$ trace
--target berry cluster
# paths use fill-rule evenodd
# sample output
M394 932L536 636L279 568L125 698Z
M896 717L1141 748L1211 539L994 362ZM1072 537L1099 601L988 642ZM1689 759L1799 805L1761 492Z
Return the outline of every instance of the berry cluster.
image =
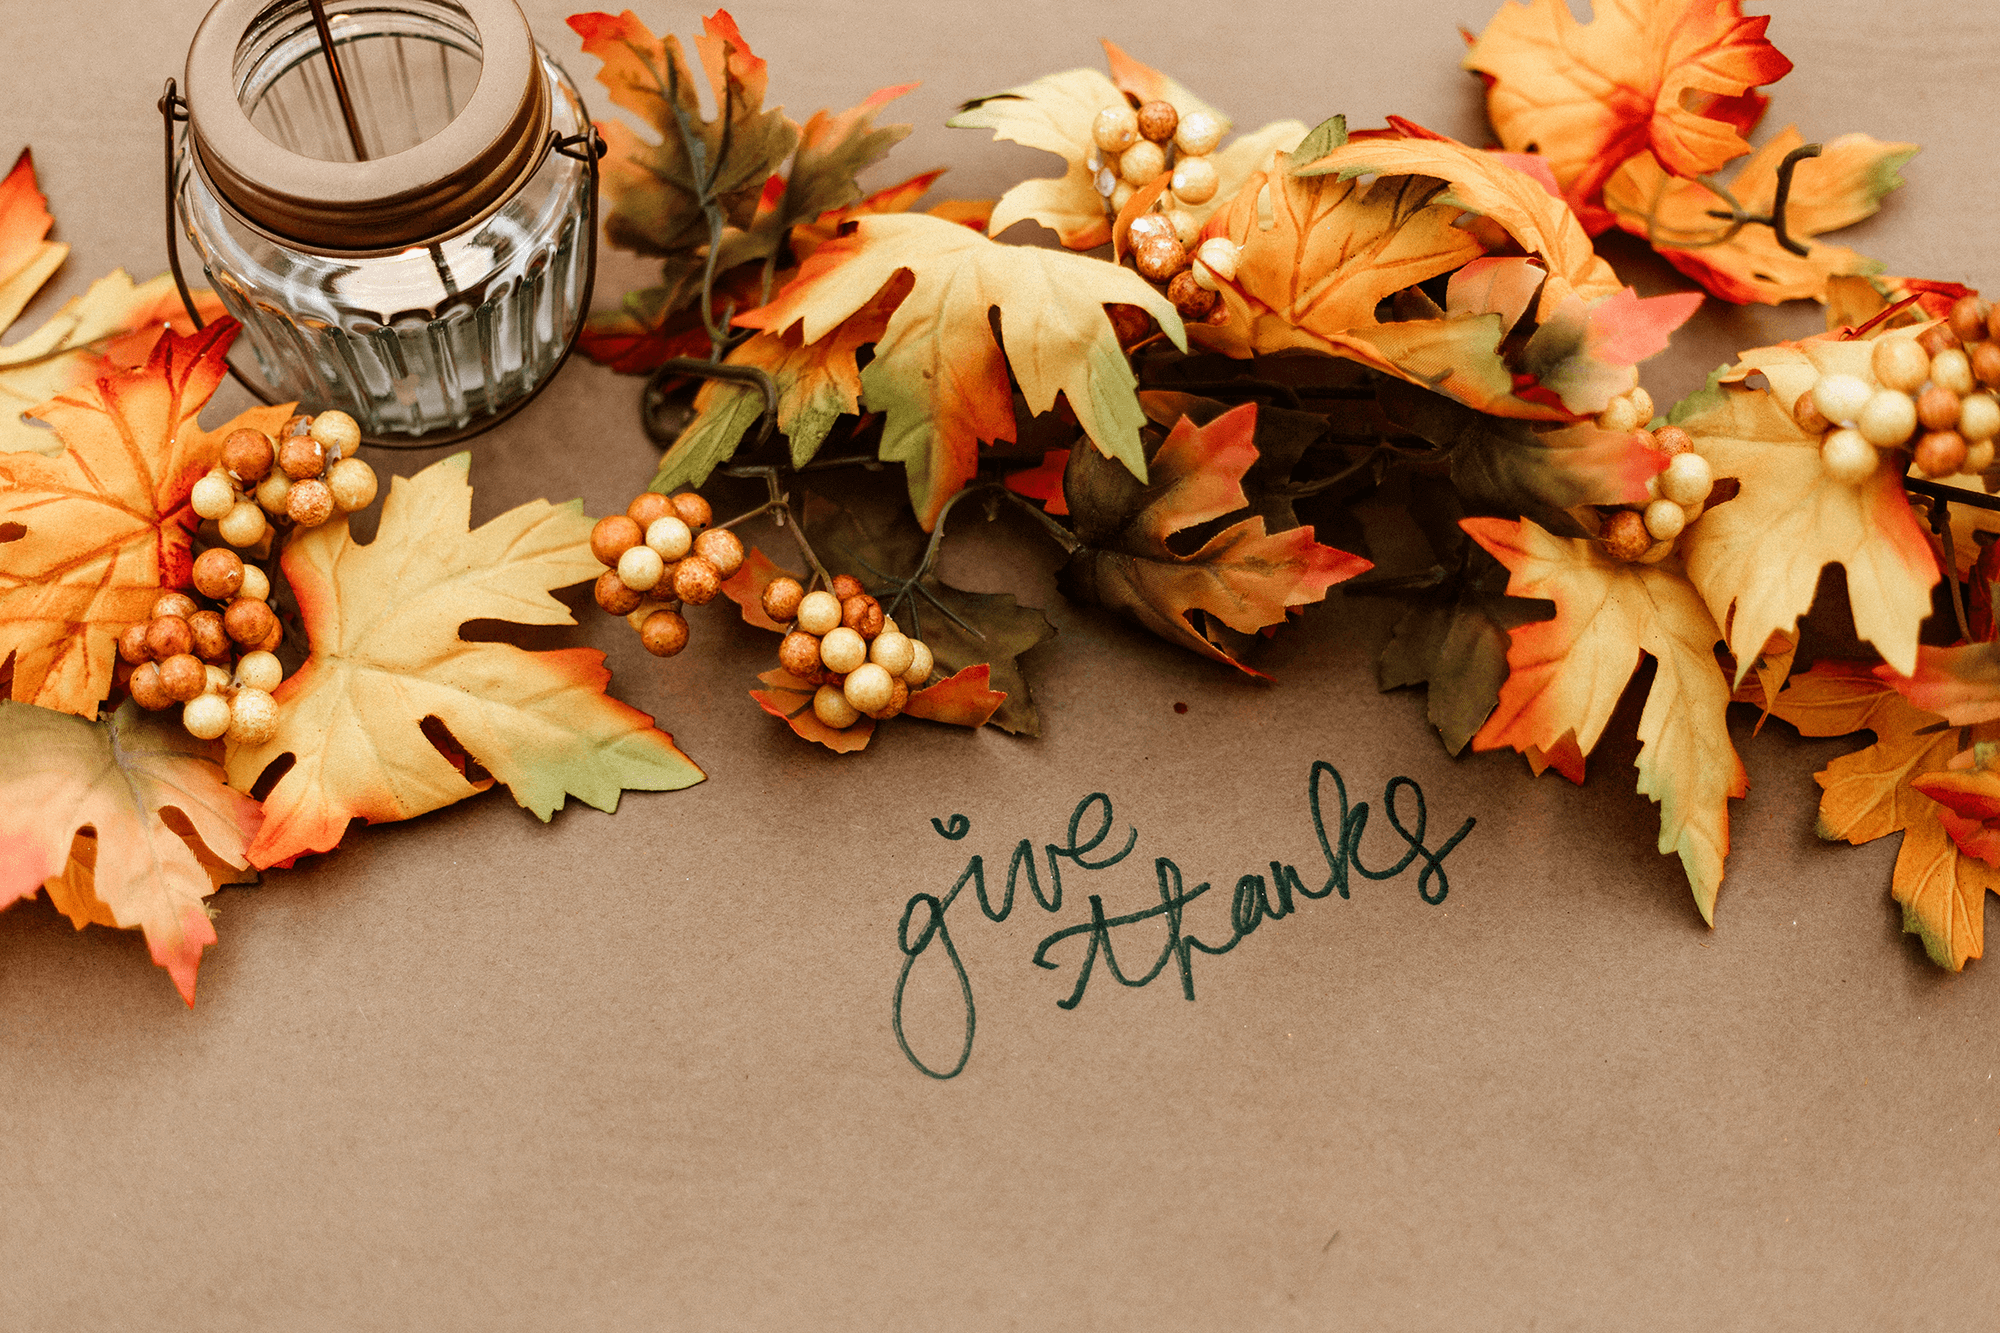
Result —
M300 528L317 527L336 514L364 509L376 496L379 482L369 464L350 455L360 442L358 424L345 412L330 409L315 416L296 415L287 422L277 443L261 431L249 428L235 430L225 440L220 465L196 482L191 495L192 509L202 518L216 521L221 538L234 548L257 546L268 534L268 520L286 519Z
M1600 538L1614 560L1654 564L1671 554L1677 538L1702 515L1715 480L1710 463L1695 450L1691 435L1677 426L1666 425L1650 432L1650 445L1667 459L1667 467L1648 482L1649 500L1642 506L1601 511ZM1600 428L1618 432L1643 431L1654 412L1651 397L1644 388L1636 388L1611 402L1595 421Z
M1995 465L1995 438L2000 435L2000 404L1993 391L2000 386L2000 310L1991 309L1974 294L1957 300L1945 321L1928 327L1921 335L1889 334L1874 341L1869 377L1840 373L1824 375L1796 401L1792 413L1802 429L1822 436L1821 457L1828 474L1843 483L1858 484L1874 474L1880 449L1913 448L1915 468L1929 478L1985 473Z
M227 735L235 743L262 744L276 733L279 712L272 696L284 673L274 651L282 637L282 626L268 603L269 579L260 567L245 564L233 549L215 547L203 552L194 562L194 590L211 605L205 607L185 593L168 592L156 599L150 620L132 626L119 638L119 657L131 667L126 686L135 702L153 712L181 703L183 724L190 733L205 740Z
M712 510L708 502L690 491L670 496L648 491L632 501L625 514L606 516L595 525L590 540L593 555L608 568L594 586L595 601L603 611L628 618L650 653L667 658L679 653L688 643L689 631L681 606L708 604L743 563L745 552L737 535L725 528L711 528Z
M831 590L806 591L796 579L780 576L768 585L762 599L763 611L774 622L791 625L779 647L779 664L792 675L817 686L812 707L820 723L841 731L865 716L880 722L903 712L911 691L927 685L934 668L933 654L925 644L902 633L857 580L845 574L834 578Z
M1149 212L1134 220L1129 233L1135 265L1141 276L1165 287L1168 297L1185 320L1216 318L1220 310L1214 279L1234 277L1237 248L1225 238L1210 238L1192 260L1188 250L1199 233L1199 223L1183 205L1201 205L1214 197L1220 183L1211 156L1225 129L1213 113L1194 111L1183 117L1166 101L1155 99L1139 106L1119 105L1100 111L1093 124L1093 149L1086 163L1110 213L1120 212L1136 191L1170 172L1172 178Z

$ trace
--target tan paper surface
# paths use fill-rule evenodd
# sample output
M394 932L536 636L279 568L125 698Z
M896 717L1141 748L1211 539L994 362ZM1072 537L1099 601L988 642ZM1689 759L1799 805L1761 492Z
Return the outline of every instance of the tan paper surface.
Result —
M1950 977L1926 962L1887 894L1894 839L1857 850L1815 839L1813 770L1852 747L1732 719L1751 776L1712 933L1700 923L1677 862L1655 854L1656 808L1633 792L1630 709L1577 788L1500 753L1450 761L1424 723L1421 693L1377 694L1371 667L1393 607L1337 594L1267 648L1268 688L1062 600L1052 550L1020 519L952 536L946 576L1047 608L1060 636L1028 659L1046 730L1038 741L905 722L844 760L799 742L745 697L775 641L711 607L684 657L658 664L623 625L594 613L566 638L609 652L617 695L655 715L711 779L686 793L627 795L615 817L573 807L543 827L499 791L408 824L353 831L344 850L217 896L219 934L188 1012L133 933L73 929L42 901L0 915L0 1326L9 1329L1772 1329L1984 1327L2000 1294L2000 1111L1993 961ZM1480 86L1456 64L1491 4L895 3L751 3L735 11L794 117L915 77L925 85L897 108L920 125L874 180L950 163L943 195L991 195L1055 159L941 123L962 99L1097 59L1108 35L1254 126L1274 117L1408 118L1481 142ZM1771 36L1796 61L1767 124L1925 143L1881 218L1838 238L1915 275L1993 285L2000 141L1986 97L2000 39L1977 5L1780 2ZM201 14L193 2L0 3L0 153L30 143L71 259L19 326L24 330L110 267L161 271L158 96ZM1433 848L1470 817L1439 906L1421 900L1416 868L1267 922L1226 957L1192 956L1190 1003L1175 961L1146 989L1118 987L1102 960L1070 1011L1085 938L1035 951L1057 929L1157 903L1155 857L1216 891L1187 909L1186 932L1225 939L1231 886L1284 861L1315 889L1327 876L1306 800L1315 760L1375 809L1360 854L1379 867L1404 850L1380 811L1391 778L1421 784ZM1137 829L1134 853L1106 871L1067 870L1059 913L1022 896L997 924L965 893L946 917L978 1009L964 1073L936 1082L904 1060L892 1027L900 918L914 893L945 894L976 852L997 896L1016 841L1062 842L1073 810L1093 792L1114 806L1108 849ZM530 410L474 446L475 522L538 495L621 509L657 457L636 428L638 382L577 362ZM1816 309L1709 311L1644 378L1665 403L1734 351L1817 326ZM960 1042L958 982L935 947L914 966L905 1005L912 1048L947 1067ZM536 33L587 81L559 3L535 2ZM1116 933L1127 972L1150 967L1166 929L1158 919ZM1614 241L1613 260L1647 292L1675 284L1665 267ZM608 254L598 304L646 280L646 264ZM653 6L641 17L687 35L697 12ZM407 452L373 460L402 473L431 460ZM932 829L958 813L971 825L961 842Z

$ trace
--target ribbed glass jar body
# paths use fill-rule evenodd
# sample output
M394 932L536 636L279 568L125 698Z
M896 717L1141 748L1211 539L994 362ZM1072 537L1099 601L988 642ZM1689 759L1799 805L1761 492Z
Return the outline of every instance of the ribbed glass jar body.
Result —
M375 256L315 252L251 224L214 188L184 134L179 154L178 221L226 309L241 322L264 381L279 397L349 411L369 436L417 435L461 428L524 398L554 369L586 304L589 170L583 161L552 151L489 213L441 240ZM480 75L478 35L462 10L443 0L370 0L341 7L335 40L369 159L404 151L450 123ZM254 126L278 145L303 157L352 162L355 158L307 5L276 5L244 38L236 69L237 99ZM565 137L587 131L589 119L575 87L553 59L536 47L536 72L546 83L550 130ZM351 249L371 249L367 235L356 234Z

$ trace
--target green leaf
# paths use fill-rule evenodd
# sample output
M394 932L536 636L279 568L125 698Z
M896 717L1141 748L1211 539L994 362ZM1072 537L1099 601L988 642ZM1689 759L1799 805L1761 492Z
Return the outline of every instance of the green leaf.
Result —
M1348 140L1346 120L1344 114L1329 118L1310 131L1294 150L1287 154L1287 165L1293 175L1300 174L1301 170L1346 144Z

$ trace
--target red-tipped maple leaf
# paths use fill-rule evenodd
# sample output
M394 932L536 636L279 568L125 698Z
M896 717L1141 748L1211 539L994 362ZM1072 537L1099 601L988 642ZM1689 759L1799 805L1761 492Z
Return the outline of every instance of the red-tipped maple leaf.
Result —
M1904 907L1904 930L1920 935L1933 962L1955 971L1983 952L1984 899L1988 891L2000 891L2000 873L1961 852L1946 822L1954 810L1925 794L1919 784L1948 768L1961 744L1960 734L1936 714L1914 705L1870 667L1862 663L1823 662L1792 678L1771 712L1809 737L1842 736L1867 729L1876 735L1873 745L1832 761L1815 779L1823 789L1818 825L1819 837L1859 844L1900 831L1904 835L1893 872L1893 897ZM1972 730L1974 746L2000 733L1989 725Z
M1201 428L1184 416L1149 458L1146 484L1090 449L1072 450L1064 487L1080 544L1058 576L1069 595L1121 612L1165 639L1263 678L1197 630L1190 616L1198 610L1242 634L1283 623L1290 609L1324 599L1327 589L1372 567L1366 559L1316 542L1310 525L1268 534L1263 516L1245 518L1213 536L1190 555L1178 554L1168 542L1177 534L1247 508L1242 479L1259 455L1253 440L1258 406L1253 403L1232 409Z
M158 339L144 368L112 371L35 409L65 447L53 458L30 452L0 453L0 534L15 534L0 544L0 671L11 655L12 698L92 718L111 688L117 634L147 617L160 588L186 585L191 575L190 542L196 519L187 501L194 483L217 459L227 427L206 433L193 420L225 373L224 355L239 326L225 319L188 338L171 332ZM242 416L275 431L289 409L267 407Z
M1696 591L1672 568L1615 562L1594 542L1554 537L1532 522L1470 517L1460 525L1509 569L1508 596L1553 600L1555 617L1513 628L1508 652L1509 674L1494 712L1472 741L1476 750L1510 746L1575 778L1569 757L1592 751L1644 652L1654 657L1658 667L1640 720L1639 791L1661 803L1660 852L1679 853L1703 918L1711 922L1729 845L1727 800L1747 793L1747 775L1729 740L1726 719L1730 688L1712 653L1720 634Z
M1672 173L1689 178L1713 171L1750 149L1744 136L1761 118L1767 99L1752 90L1782 78L1793 66L1764 36L1769 19L1743 15L1740 0L1598 0L1591 23L1578 23L1565 0L1508 0L1467 54L1463 64L1488 78L1488 114L1505 149L1541 153L1594 234L1610 224L1610 217L1594 206L1606 179L1625 160L1648 150Z

